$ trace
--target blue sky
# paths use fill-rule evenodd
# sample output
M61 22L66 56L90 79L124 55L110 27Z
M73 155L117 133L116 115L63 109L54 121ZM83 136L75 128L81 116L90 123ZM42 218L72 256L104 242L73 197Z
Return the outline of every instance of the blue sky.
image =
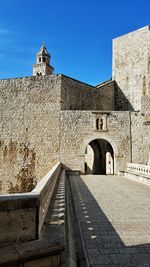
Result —
M112 39L116 37L150 24L150 0L136 1L128 0L124 1L118 0L107 0L103 1L99 0L55 0L48 0L42 1L36 0L2 0L0 6L0 79L4 78L30 76L32 75L32 66L35 62L35 56L40 47L42 42L44 41L52 57L51 64L55 69L55 73L61 73L82 81L95 85L103 81L111 78L112 52Z

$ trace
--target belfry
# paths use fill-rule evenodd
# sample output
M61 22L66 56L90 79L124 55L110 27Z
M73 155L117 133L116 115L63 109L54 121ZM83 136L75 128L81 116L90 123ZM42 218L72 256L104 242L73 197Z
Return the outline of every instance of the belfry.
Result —
M51 65L50 67L50 61L51 57L50 54L47 49L44 43L43 44L40 49L36 56L36 64L33 65L33 76L49 75L53 74L54 69Z

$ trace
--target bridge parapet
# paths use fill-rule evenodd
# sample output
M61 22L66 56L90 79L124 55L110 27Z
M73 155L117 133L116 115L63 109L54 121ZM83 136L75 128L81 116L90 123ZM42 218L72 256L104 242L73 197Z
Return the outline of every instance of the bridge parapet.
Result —
M132 180L142 183L147 184L145 185L150 185L150 167L149 165L145 165L132 163L127 163L127 167L126 170L125 170L119 173L123 173L124 176Z
M33 240L38 239L43 225L47 210L51 200L55 186L59 176L61 169L61 163L57 163L45 177L39 182L34 190L29 193L23 193L1 196L0 197L0 218L1 216L0 225L0 245L5 245L14 242L25 242Z
M128 171L132 171L143 174L150 175L150 166L146 165L132 163L128 163L127 165L127 169Z
M42 228L49 204L51 200L54 190L55 186L59 176L61 169L61 163L57 163L37 185L36 187L31 193L36 195L39 200L39 220L38 233L40 234Z

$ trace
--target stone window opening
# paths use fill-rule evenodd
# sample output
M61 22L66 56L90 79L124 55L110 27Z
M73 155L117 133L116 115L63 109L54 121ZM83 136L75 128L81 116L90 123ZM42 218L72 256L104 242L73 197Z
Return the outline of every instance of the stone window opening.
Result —
M39 64L41 61L41 56L39 59Z
M43 74L41 72L37 72L37 76L41 76Z
M43 58L43 62L46 62L46 60L44 56Z

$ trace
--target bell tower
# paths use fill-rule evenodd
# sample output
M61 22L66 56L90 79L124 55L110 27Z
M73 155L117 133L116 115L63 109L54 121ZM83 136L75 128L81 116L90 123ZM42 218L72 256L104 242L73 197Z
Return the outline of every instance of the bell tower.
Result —
M50 67L50 61L51 57L44 43L43 44L40 49L36 56L36 64L33 65L33 76L49 75L53 74L54 69L51 65Z

